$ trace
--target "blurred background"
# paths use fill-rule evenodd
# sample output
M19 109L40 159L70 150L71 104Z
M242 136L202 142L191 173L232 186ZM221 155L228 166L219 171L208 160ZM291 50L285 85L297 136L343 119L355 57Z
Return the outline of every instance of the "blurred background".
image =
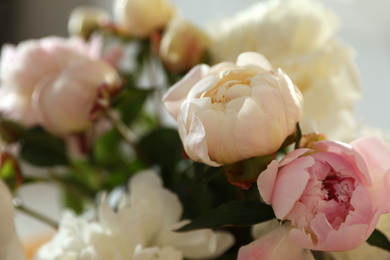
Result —
M361 74L363 98L356 105L356 118L367 125L380 128L385 132L390 132L390 99L390 17L388 13L390 6L390 0L318 0L335 12L343 23L337 35L345 42L352 46L356 52L356 62ZM68 17L72 9L81 5L96 5L111 11L112 0L0 0L0 43L17 43L27 39L44 37L50 35L67 36L67 25ZM185 17L201 27L209 23L223 18L251 5L260 0L199 0L195 1L181 0L172 0ZM27 205L57 220L61 214L58 201L59 195L55 186L39 185L25 187L21 190L21 194ZM16 217L18 231L24 241L29 241L38 234L46 234L52 232L51 228L32 219L18 212Z

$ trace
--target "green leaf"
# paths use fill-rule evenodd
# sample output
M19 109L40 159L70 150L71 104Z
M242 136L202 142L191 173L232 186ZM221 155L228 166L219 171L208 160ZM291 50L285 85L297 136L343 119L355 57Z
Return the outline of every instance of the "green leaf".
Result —
M2 118L0 120L0 133L1 139L8 143L11 143L16 141L19 139L20 135L24 131L23 127L12 121Z
M67 156L66 147L64 140L48 133L41 128L37 127L21 133L21 157L25 160L35 165L41 166L69 165L69 160Z
M375 246L381 248L385 250L390 251L390 243L387 237L380 231L376 229L375 229L371 235L367 240L367 243L373 246Z
M299 144L302 137L302 133L299 122L296 125L296 136L295 145L295 149L298 149L299 148Z
M22 183L23 182L21 173L20 168L17 162L13 156L5 152L1 154L1 158L0 163L1 161L0 172L0 178L6 182L9 188L13 191L15 191Z
M210 228L219 228L229 226L239 226L241 227L248 226L267 221L275 218L275 216L272 207L263 203L259 202L249 201L244 202L231 202L218 207L193 220L192 222L177 230L181 232L199 229Z
M76 214L80 214L84 212L86 202L83 196L82 196L76 191L71 188L68 187L63 190L62 198L65 209L66 208L72 209Z
M112 129L101 136L94 144L92 149L93 159L98 165L105 167L113 167L123 163L120 147L121 141L121 137L119 133L114 129Z
M123 120L125 124L129 125L139 115L143 105L147 97L150 92L149 90L143 90L139 89L129 88L122 92L113 106L120 111Z
M219 174L222 172L222 168L220 167L208 167L208 168L196 177L194 181L189 188L191 190L195 190L200 188L204 188L207 184Z
M164 128L160 128L153 131L141 139L137 146L139 148L138 155L143 161L150 165L155 164L160 166L164 172L169 173L173 172L177 163L181 158L181 142L178 134L176 130Z
M275 155L270 155L250 158L233 164L228 165L224 165L223 168L227 177L229 182L234 185L238 186L244 189L249 189L252 182L256 181L260 173L267 168L268 164L274 159Z

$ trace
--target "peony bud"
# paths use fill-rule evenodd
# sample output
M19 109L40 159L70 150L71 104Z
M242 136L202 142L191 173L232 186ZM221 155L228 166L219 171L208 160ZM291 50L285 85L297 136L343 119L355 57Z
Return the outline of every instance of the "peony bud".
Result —
M189 22L180 17L176 17L169 22L166 30L163 35L160 47L159 54L166 67L172 72L181 72L190 70L194 66L200 63L205 53L210 41L209 37L201 30Z
M266 59L261 54L248 52L240 55L237 60L236 64L226 62L218 64L210 68L206 65L200 65L191 70L184 78L173 86L165 95L163 99L165 106L172 116L177 120L179 132L185 151L191 159L215 166L230 164L254 157L269 155L277 151L287 137L296 131L296 124L301 118L301 109L302 97L299 91L282 71L274 72Z
M149 36L154 31L164 28L173 15L174 11L173 7L168 0L114 0L113 10L114 18L117 24L120 29L135 37L143 38Z
M101 8L96 7L92 6L81 6L76 8L71 12L68 23L68 34L78 36L88 39L95 30L102 24L107 23L110 18L108 12Z

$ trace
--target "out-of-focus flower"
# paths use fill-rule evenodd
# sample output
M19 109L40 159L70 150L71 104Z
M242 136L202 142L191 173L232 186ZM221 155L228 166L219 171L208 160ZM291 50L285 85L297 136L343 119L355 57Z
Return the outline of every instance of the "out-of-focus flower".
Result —
M88 40L92 33L102 25L106 24L110 20L110 16L107 11L101 8L94 6L80 6L74 9L73 9L70 15L68 23L68 32L70 35L74 35L82 37Z
M154 171L145 171L134 176L129 183L130 194L120 203L116 213L108 206L104 195L98 210L98 220L89 222L70 213L66 213L61 222L59 231L51 241L40 249L34 259L39 260L47 260L78 259L82 260L95 259L136 260L140 259L153 260L180 260L184 258L195 259L209 259L218 256L223 253L235 242L232 235L224 231L200 230L184 233L176 233L172 231L186 224L186 221L179 221L182 213L182 207L177 196L162 186L161 180Z
M0 110L5 116L26 126L40 124L49 131L55 134L61 135L73 132L82 131L89 127L91 123L90 115L92 110L96 105L101 106L108 101L101 99L101 91L110 93L117 91L121 84L119 75L111 65L99 58L100 46L85 42L78 38L65 39L54 37L50 37L37 40L31 40L23 42L16 46L6 45L2 48L0 75L1 81L0 96L3 101L0 104Z
M354 101L360 97L360 84L357 70L353 61L353 52L350 47L341 42L334 36L339 24L336 15L316 1L306 0L294 0L292 1L278 1L264 2L238 14L232 18L213 25L210 29L210 34L213 38L213 45L211 49L211 56L214 62L227 61L233 61L238 53L245 51L254 51L262 53L270 62L274 68L282 68L301 91L305 100L304 107L304 116L301 126L304 132L308 133L314 130L328 134L329 138L341 140L350 140L357 128L353 113Z
M7 187L4 182L0 180L0 207L1 211L0 224L0 228L1 232L0 235L0 259L9 260L21 260L25 259L20 241L17 235L16 229L14 223L14 207L12 201L12 197Z
M164 28L174 14L174 9L169 0L114 0L113 9L114 18L120 30L126 32L132 36L144 38L149 36L154 31Z
M287 222L265 236L278 236L284 239L286 245L275 244L273 247L263 248L268 239L262 238L240 249L239 259L258 259L252 257L257 254L266 254L273 251L279 251L277 247L284 246L326 251L341 251L354 249L366 241L374 229L381 215L390 211L390 204L387 199L390 195L390 164L388 159L390 155L390 149L375 138L360 138L349 145L333 141L323 141L312 144L312 149L298 149L292 152L279 162L274 160L265 171L261 173L258 179L258 185L260 193L265 202L272 205L277 218ZM282 259L300 259L292 256Z
M179 132L185 151L191 159L205 163L212 166L230 164L253 157L267 155L275 153L287 137L295 132L296 123L301 119L301 95L287 76L281 70L274 72L266 59L258 53L243 53L238 58L236 63L221 63L212 67L205 65L199 65L194 68L180 81L171 88L165 95L163 99L165 106L172 116L177 120Z
M209 36L203 31L181 17L177 16L168 23L166 30L163 34L159 51L160 58L170 71L175 72L181 72L190 70L194 66L201 62L210 43Z

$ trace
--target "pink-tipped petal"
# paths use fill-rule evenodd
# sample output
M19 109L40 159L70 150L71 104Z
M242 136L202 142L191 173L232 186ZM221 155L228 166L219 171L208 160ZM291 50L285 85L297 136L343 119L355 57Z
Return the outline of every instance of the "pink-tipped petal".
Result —
M352 147L358 151L362 156L367 165L369 171L372 179L372 184L375 189L370 190L373 194L373 199L378 205L382 214L390 211L390 201L387 199L390 198L390 148L383 143L377 138L373 137L364 137L366 138L361 138L351 143Z
M208 148L205 135L205 130L200 120L194 115L192 117L192 123L187 136L184 143L184 147L187 153L192 159L196 161L200 161L211 166L217 167L221 165L211 160L208 154Z
M165 106L169 113L176 119L179 113L181 105L186 98L188 93L197 82L206 74L210 67L204 64L201 64L191 69L189 73L182 79L169 89L165 95L164 94L163 101Z
M259 176L257 181L258 189L262 198L267 204L271 204L272 196L276 179L278 171L279 164L278 161L274 160L267 166L267 169L262 172Z
M293 207L296 202L300 197L305 189L308 181L310 178L310 174L306 169L314 164L314 159L309 156L301 157L290 163L287 168L285 167L280 170L278 174L272 198L272 206L274 210L275 214L278 219L284 219Z
M268 233L264 236L260 238L248 245L241 247L238 253L237 260L314 260L314 258L310 251L304 249L299 247L293 242L288 237L290 229L289 225L283 225Z

